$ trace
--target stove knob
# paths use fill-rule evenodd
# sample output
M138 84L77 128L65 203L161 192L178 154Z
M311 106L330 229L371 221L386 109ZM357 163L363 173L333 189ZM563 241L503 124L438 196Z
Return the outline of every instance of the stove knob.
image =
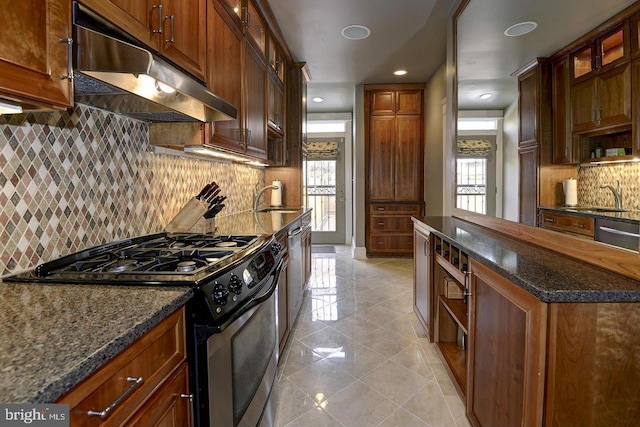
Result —
M232 274L229 283L229 290L235 294L240 294L242 291L243 282L241 281L239 277L234 274Z
M227 303L227 299L229 294L229 292L224 286L220 284L216 284L212 293L212 297L215 303L219 304L220 305L224 305Z
M273 254L277 256L280 252L282 248L282 246L279 242L275 242L272 246L271 249Z

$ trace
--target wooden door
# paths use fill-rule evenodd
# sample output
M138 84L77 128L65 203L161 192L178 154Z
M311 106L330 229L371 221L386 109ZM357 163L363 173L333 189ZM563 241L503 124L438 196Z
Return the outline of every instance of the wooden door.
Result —
M156 50L159 50L158 35L163 28L163 23L165 15L164 11L164 7L161 0L148 0L144 1L134 0L79 0L81 2L108 21L114 24L144 44Z
M243 36L233 17L228 12L217 0L209 0L209 10L207 22L208 30L208 48L207 87L214 93L234 105L238 110L238 115L235 120L231 120L209 123L205 126L207 142L237 152L244 152L243 135L240 131L242 124L242 40Z
M508 280L473 260L469 260L473 277L471 283L469 337L469 370L467 396L467 414L473 425L486 427L507 426L537 427L542 425L545 371L546 321L547 305Z
M533 145L528 147L522 147L518 149L519 159L519 222L523 224L537 226L537 214L539 195L538 179L539 145Z
M35 104L60 109L73 107L72 81L60 77L69 75L71 61L68 45L58 40L71 38L71 3L65 0L25 0L19 1L4 2L0 16L0 25L2 29L2 43L0 43L0 93Z
M432 272L429 234L416 230L414 232L414 310L419 320L422 324L431 340L433 340L433 335L431 323L431 315L432 311L431 307L432 301L432 297L430 293L431 285L431 270Z
M372 116L370 120L370 129L368 151L368 160L369 200L374 201L393 201L395 196L393 183L394 179L395 157L395 135L396 119L392 116Z
M396 134L394 174L393 182L394 184L395 201L416 201L422 199L423 177L422 159L423 155L421 139L422 131L422 121L420 115L414 115L400 116L396 116Z
M569 59L567 56L552 64L552 100L553 104L552 108L553 120L553 164L571 164L575 162L571 129L570 92L570 80Z
M267 159L267 146L266 123L267 112L266 75L266 66L262 57L245 41L245 71L244 75L245 81L245 87L243 91L245 111L246 128L249 132L246 153L252 156L263 159Z
M206 69L207 37L207 0L163 0L163 32L160 36L161 53L173 61L195 77L204 82L206 78L205 73Z
M602 74L597 77L598 81L598 102L597 119L599 127L606 127L614 125L629 123L631 122L631 64L629 63Z
M181 367L172 378L154 393L150 400L145 403L136 413L133 418L125 423L127 426L136 427L146 427L150 426L167 427L184 427L190 425L190 407L187 364L183 363Z
M581 132L593 129L596 125L596 79L592 78L575 85L571 89L571 106L572 128L572 133Z
M421 115L423 105L422 91L420 90L400 90L396 92L396 114L401 115Z

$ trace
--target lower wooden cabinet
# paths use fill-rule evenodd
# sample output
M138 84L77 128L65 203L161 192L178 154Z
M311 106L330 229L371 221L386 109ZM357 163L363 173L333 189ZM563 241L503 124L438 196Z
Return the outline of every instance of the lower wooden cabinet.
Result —
M540 215L540 225L541 227L564 232L569 232L594 239L594 218L576 215L541 210Z
M367 254L374 256L378 255L397 256L409 256L413 254L413 227L412 216L418 216L422 214L423 206L421 203L369 203L367 211L367 234L366 238Z
M471 259L470 265L472 274L470 291L468 368L467 415L474 426L541 426L543 421L543 410L547 305L508 280Z
M114 358L101 367L56 402L68 404L70 409L70 426L104 426L139 425L186 426L190 425L190 401L188 397L180 397L188 394L185 330L185 313L183 307L165 319Z
M433 340L433 330L430 317L432 312L432 295L430 288L432 269L432 261L430 241L430 233L426 230L416 228L414 232L414 302L413 300L414 311L425 329L430 339Z

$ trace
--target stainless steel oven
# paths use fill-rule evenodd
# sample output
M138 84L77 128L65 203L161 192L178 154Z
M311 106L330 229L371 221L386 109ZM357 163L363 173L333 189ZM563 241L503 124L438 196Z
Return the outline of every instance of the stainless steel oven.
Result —
M281 245L271 236L223 236L189 233L161 233L153 235L142 236L87 249L38 266L34 270L3 279L7 281L53 282L131 286L189 286L195 295L187 304L187 337L189 368L189 384L193 397L193 425L201 427L269 426L273 424L274 413L273 409L278 345L276 306L277 284L283 264Z

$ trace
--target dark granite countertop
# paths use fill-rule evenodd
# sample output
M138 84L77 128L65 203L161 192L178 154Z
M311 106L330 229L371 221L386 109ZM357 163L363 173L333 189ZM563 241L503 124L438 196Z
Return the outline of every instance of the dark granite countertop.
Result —
M216 234L224 235L237 234L274 234L289 227L295 221L311 209L295 207L294 208L277 210L270 212L262 212L254 213L250 211L243 212L223 217L215 217Z
M625 277L570 258L549 250L519 241L453 217L414 217L414 220L426 225L432 232L449 242L454 243L472 258L508 279L544 302L640 302L640 282Z
M616 212L612 208L581 206L569 207L571 206L539 206L539 209L544 210L581 216L596 218L603 218L615 220L622 222L640 224L640 211L634 210L628 210L620 212ZM612 209L610 211L606 209Z
M0 283L0 390L0 403L49 403L54 401L173 312L184 305L192 296L191 288L81 285L14 283Z

